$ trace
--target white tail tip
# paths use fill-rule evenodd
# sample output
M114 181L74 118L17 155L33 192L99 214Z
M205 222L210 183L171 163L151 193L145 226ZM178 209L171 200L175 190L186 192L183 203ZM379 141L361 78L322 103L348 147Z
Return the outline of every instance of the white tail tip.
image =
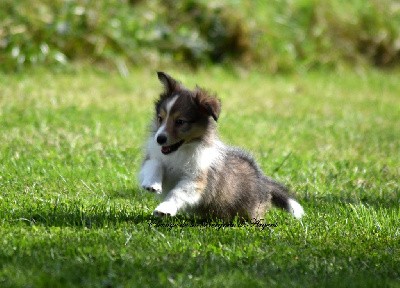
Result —
M296 201L292 199L290 199L288 200L289 208L289 212L297 219L301 219L304 215L305 213L303 207Z

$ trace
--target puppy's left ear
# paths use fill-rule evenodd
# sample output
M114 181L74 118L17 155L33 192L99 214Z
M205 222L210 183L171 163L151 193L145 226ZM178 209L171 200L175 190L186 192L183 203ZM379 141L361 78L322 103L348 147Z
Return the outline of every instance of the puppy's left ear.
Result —
M196 91L195 92L195 100L203 112L210 116L216 121L218 120L221 110L221 103L219 99L214 96L210 96L206 91L197 87Z

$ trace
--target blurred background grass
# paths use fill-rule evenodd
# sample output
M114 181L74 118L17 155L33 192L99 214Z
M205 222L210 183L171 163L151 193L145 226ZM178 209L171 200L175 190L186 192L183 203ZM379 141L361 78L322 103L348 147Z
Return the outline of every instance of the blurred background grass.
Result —
M345 66L360 68L373 66L388 68L399 66L400 60L400 3L396 0L321 0L221 1L101 0L1 0L0 5L0 71L11 72L25 70L30 67L44 66L57 69L77 64L88 65L117 70L122 74L127 74L132 67L170 65L186 65L196 68L216 63L241 67L254 67L266 72L276 73L323 68L335 69Z

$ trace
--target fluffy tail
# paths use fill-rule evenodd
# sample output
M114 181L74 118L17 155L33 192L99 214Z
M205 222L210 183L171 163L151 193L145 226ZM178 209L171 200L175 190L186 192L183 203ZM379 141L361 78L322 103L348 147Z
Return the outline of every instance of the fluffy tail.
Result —
M296 201L288 196L286 192L285 192L281 190L275 189L273 190L272 191L272 201L273 205L283 209L287 211L293 215L296 219L301 219L301 218L305 213L303 207Z

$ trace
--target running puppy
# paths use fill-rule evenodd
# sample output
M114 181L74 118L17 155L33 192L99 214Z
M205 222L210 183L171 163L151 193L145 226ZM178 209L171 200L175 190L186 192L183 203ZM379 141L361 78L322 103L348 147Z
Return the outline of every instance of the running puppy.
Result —
M221 103L217 98L199 87L193 90L189 90L166 73L158 72L158 77L164 87L164 91L155 104L155 116L152 122L152 132L147 141L145 159L140 171L139 178L142 187L146 190L160 194L162 201L152 213L157 216L174 216L179 212L188 212L203 217L213 217L230 220L236 216L247 220L262 219L266 211L272 204L286 210L299 219L303 216L304 210L300 204L288 196L286 188L270 178L266 177L250 155L240 149L227 146L218 139L216 128L216 123L221 110Z

